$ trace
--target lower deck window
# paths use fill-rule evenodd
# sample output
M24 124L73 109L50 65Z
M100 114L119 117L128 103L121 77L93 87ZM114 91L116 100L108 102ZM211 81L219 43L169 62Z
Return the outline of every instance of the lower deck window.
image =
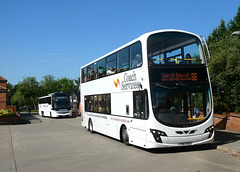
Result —
M85 96L85 111L88 112L94 112L107 114L111 114L111 95L109 94L101 94L97 95L91 95Z
M133 92L133 106L134 104L133 111L134 109L133 115L134 113L133 117L135 118L146 119L148 118L149 111L148 110L148 106L147 91L145 90L143 91L137 91Z

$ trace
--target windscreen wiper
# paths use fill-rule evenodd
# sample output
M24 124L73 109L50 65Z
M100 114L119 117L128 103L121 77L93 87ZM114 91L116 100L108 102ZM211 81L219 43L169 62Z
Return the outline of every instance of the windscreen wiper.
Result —
M176 89L178 87L171 87L160 84L156 84L156 86L161 88L168 89Z
M176 86L186 87L199 88L201 87L198 85L187 84L185 83L179 82L175 84L177 85Z
M202 86L189 84L183 83L176 83L176 85L172 87L160 84L156 84L156 86L162 88L172 90L173 89L177 89L179 87L188 87L195 88L199 88Z

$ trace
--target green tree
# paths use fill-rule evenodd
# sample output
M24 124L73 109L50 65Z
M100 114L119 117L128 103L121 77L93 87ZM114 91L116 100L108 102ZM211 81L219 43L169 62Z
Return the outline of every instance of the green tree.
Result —
M11 104L13 104L18 103L18 104L20 107L26 105L26 102L23 95L21 93L20 89L18 89L18 85L16 85L17 89L13 96L12 95L10 102L11 100Z
M80 82L80 77L78 77L78 78L74 80L75 84L75 90L79 90Z
M222 94L221 96L217 94L214 95L214 102L216 109L215 109L218 113L222 111L225 112L235 111L239 112L239 105L238 104L240 92L239 93L240 83L240 62L239 49L240 43L237 39L230 36L228 36L224 39L220 40L217 42L209 46L210 52L212 57L209 64L209 67L211 79L214 83L216 83L218 87L224 89L224 97Z
M74 81L71 79L69 79L65 77L64 78L58 79L56 82L56 92L64 92L70 95L72 94L72 92L76 86L74 85Z
M230 32L239 31L240 31L240 7L239 5L237 14L232 21L231 19L229 23L228 22L228 27Z
M208 44L211 56L211 61L210 59L209 67L210 75L212 83L216 86L218 86L213 88L219 88L224 90L224 94L217 94L220 92L216 89L213 89L214 99L214 105L216 113L231 112L235 111L236 112L240 112L240 52L240 40L236 37L231 36L232 32L237 30L234 29L239 29L240 23L240 8L238 8L237 16L226 25L223 20L220 21L220 25L209 35L208 40Z
M7 96L7 103L9 104L11 99L15 93L16 91L16 87L9 83L7 83L7 91L8 89Z
M24 98L26 102L26 104L30 106L31 104L36 110L36 104L38 100L39 94L39 84L36 79L35 77L25 77L21 83L20 84L19 90L21 94Z
M41 93L40 91L40 96L44 96L49 94L50 93L56 92L56 82L58 81L56 81L54 76L50 75L45 75L47 76L44 76L42 81L40 83L40 87Z
M221 18L220 24L217 28L213 29L213 31L208 37L208 44L214 43L218 41L223 39L226 35L227 31L227 28L224 20L222 19Z

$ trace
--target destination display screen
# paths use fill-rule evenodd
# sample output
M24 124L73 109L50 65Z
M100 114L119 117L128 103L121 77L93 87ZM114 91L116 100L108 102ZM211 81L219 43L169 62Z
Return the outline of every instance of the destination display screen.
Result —
M164 72L160 74L161 80L161 82L170 81L179 81L183 82L186 81L190 81L194 82L198 81L198 73L196 72Z
M154 83L161 82L192 82L207 81L207 72L206 68L167 68L169 69L163 68L149 68L149 74L150 82L156 82Z

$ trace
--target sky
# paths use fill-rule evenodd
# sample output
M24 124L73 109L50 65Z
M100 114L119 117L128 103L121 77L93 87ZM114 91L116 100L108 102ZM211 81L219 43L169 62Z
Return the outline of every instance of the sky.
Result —
M80 75L80 67L86 64L129 42L145 33L157 30L166 29L179 29L189 31L207 38L210 33L220 24L221 18L227 23L236 16L240 0L136 0L0 0L0 75L8 80L8 83L15 85L22 81L26 77L35 77L39 83L44 78L42 76L51 75L58 79L65 77L72 79L77 79Z

